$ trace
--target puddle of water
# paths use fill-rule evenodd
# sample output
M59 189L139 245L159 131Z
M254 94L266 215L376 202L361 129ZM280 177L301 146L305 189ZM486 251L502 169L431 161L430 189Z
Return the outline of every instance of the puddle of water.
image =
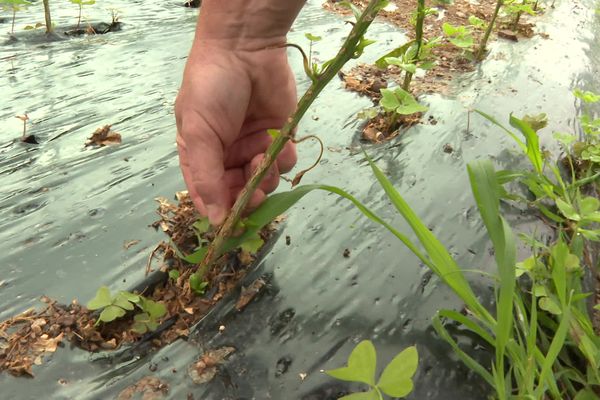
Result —
M122 10L123 32L50 43L33 41L36 32L19 32L19 40L0 47L1 84L4 102L0 103L0 277L0 319L37 304L42 293L65 303L76 297L86 302L102 284L125 289L142 280L149 249L164 237L147 226L156 219L154 197L171 195L184 187L177 165L172 107L194 27L195 13L172 2L156 4L116 1L111 4ZM0 375L0 383L7 398L35 398L53 393L52 399L110 398L145 375L158 375L170 384L170 398L235 399L268 398L333 399L346 389L318 371L342 365L354 344L364 338L372 338L384 362L404 347L417 343L422 359L413 399L480 398L485 387L456 360L446 344L435 338L428 321L439 307L460 307L460 303L396 239L360 216L350 204L325 193L312 193L288 214L284 235L291 236L290 246L280 239L247 282L264 273L273 274L269 290L240 313L233 310L234 297L224 302L202 321L190 341L179 341L153 354L104 358L74 349L60 349L46 365L36 369L35 381ZM578 2L559 2L556 9L540 19L539 28L551 36L511 44L496 42L489 58L477 71L460 77L455 98L425 97L437 125L419 125L398 140L366 148L415 209L465 266L485 268L490 264L489 247L469 192L465 164L478 158L493 157L501 166L514 163L513 145L502 133L472 114L467 133L467 108L480 108L504 120L511 110L518 114L548 112L552 130L571 130L577 106L569 91L575 86L598 91L598 23L590 25L594 13ZM365 202L382 217L405 229L372 177L358 141L356 113L371 103L343 90L335 80L312 107L300 131L321 136L327 149L320 167L305 176L302 183L323 182L343 187ZM314 55L324 60L335 51L348 27L313 1L302 11L289 40L303 44L305 31L328 38L315 46ZM194 387L185 370L203 350L227 344L238 349L212 384ZM370 61L405 38L392 27L384 23L375 25L369 36L378 39L378 44L368 48L364 60ZM122 146L87 150L82 145L95 129L107 123L124 136ZM14 115L27 112L32 120L28 130L40 138L40 146L29 146L14 142L23 128ZM310 144L300 146L300 165L310 164L317 150ZM60 27L73 22L74 12L60 8L54 17ZM18 27L31 18L41 20L41 11L19 14ZM520 229L530 229L532 222L522 215L514 218ZM472 277L483 297L489 293L486 281ZM300 56L290 53L293 66L301 77ZM125 251L122 244L134 238L141 242ZM103 10L88 10L89 14L105 20ZM447 142L455 149L451 155L442 150ZM307 88L307 79L298 79L299 90Z

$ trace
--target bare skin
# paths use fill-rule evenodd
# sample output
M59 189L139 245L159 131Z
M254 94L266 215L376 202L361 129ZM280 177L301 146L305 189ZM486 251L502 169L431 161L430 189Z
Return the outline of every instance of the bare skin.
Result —
M204 0L199 18L194 41L185 69L182 84L175 105L177 128L177 140L181 169L191 197L200 213L207 216L214 226L222 223L244 185L260 161L272 140L265 130L281 128L296 106L296 88L294 76L289 66L285 49L286 35L297 14L304 4L304 0ZM252 196L249 207L256 207L278 186L280 173L289 172L297 162L294 144L288 143L280 155L275 166Z

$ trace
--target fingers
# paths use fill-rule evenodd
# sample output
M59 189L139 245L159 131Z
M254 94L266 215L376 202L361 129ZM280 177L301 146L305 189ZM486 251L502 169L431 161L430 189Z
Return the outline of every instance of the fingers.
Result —
M264 131L260 131L244 136L232 144L226 153L225 162L225 168L243 167L248 164L255 157L259 154L265 153L267 149L273 140L269 134ZM287 173L293 168L297 161L296 147L294 143L288 141L279 155L277 159L277 165L281 173Z
M225 180L225 172L223 162L223 146L218 136L202 118L196 115L189 116L182 121L177 140L180 151L180 162L185 181L194 203L201 213L203 206L211 224L216 225L222 223L226 216L230 199L229 188Z
M274 163L264 176L259 186L262 191L266 193L270 193L276 189L279 183L279 170L277 164L278 163ZM246 181L248 181L256 170L258 169L259 165L264 159L264 154L258 154L252 159L250 163L246 165L244 169Z

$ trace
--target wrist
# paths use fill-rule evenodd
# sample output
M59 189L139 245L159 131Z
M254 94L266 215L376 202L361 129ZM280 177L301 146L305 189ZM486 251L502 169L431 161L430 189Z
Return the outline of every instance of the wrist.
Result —
M286 36L297 15L304 4L306 0L204 0L201 8L196 31L194 46L216 46L232 50L256 50L283 45L286 41Z

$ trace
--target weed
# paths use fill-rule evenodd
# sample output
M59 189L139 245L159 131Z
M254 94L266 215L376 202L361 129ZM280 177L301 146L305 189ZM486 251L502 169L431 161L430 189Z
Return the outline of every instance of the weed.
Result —
M383 394L396 398L403 398L412 392L413 388L412 378L417 370L418 362L418 353L415 346L408 347L395 356L385 368L376 382L375 378L377 366L376 349L370 340L364 340L355 347L348 358L347 366L332 370L325 371L325 373L339 380L369 384L370 390L366 392L362 392L346 395L338 400L383 400Z
M97 290L96 296L88 302L87 307L90 310L102 310L97 320L95 325L99 325L102 322L107 323L113 321L126 315L128 311L133 311L137 305L142 312L134 316L134 322L132 330L138 333L144 333L149 330L155 330L158 325L158 319L165 315L167 310L164 304L150 300L140 295L124 291L120 291L113 296L108 287L104 286Z

